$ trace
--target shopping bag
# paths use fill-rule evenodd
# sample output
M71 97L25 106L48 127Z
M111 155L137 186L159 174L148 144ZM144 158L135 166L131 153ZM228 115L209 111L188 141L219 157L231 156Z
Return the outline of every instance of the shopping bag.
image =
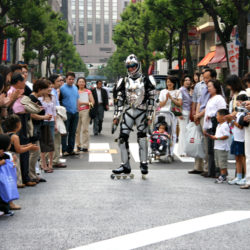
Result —
M186 130L187 128L186 135L186 140L185 151L187 155L188 156L196 158L205 158L204 141L204 136L202 132L202 130L200 126L196 126L194 122L191 122L187 125Z
M0 166L0 196L4 202L8 202L14 200L19 199L19 194L17 188L17 180L16 169L14 166L12 161L7 159L5 160L5 164Z

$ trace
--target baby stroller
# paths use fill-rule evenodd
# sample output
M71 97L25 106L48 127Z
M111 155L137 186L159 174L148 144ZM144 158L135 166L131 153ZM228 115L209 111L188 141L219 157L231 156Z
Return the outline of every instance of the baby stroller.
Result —
M173 161L170 148L172 139L172 131L174 115L172 112L168 111L162 112L164 111L159 111L156 115L153 126L154 130L154 131L158 131L160 125L163 124L166 126L165 129L169 136L165 134L158 134L160 133L155 134L153 133L149 136L150 146L148 150L148 159L149 163L152 163L152 160L162 160L167 162L170 163ZM157 151L156 151L152 142L156 140L160 137L164 137L165 142L165 146L161 145Z

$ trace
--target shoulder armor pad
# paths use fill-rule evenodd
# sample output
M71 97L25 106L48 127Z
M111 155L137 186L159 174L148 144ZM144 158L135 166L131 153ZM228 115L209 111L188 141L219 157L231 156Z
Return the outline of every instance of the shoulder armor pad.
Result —
M120 78L117 83L116 88L117 91L121 89L124 83L124 78Z
M149 79L150 83L155 87L156 86L156 82L152 74L151 76L150 74Z

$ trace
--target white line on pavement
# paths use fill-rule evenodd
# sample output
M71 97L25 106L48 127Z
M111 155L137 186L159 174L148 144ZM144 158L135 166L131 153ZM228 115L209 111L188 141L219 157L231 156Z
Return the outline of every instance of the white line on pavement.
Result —
M137 248L145 246L189 234L200 231L236 222L243 220L250 219L250 211L226 211L214 214L196 218L180 222L145 230L121 236L91 244L76 248L73 249L75 250L128 250Z
M129 150L133 157L135 162L140 162L139 155L139 147L138 143L129 143Z
M89 156L89 162L111 162L113 161L112 156L110 153L91 153L91 150L109 150L110 148L109 143L90 143L89 151L90 149Z

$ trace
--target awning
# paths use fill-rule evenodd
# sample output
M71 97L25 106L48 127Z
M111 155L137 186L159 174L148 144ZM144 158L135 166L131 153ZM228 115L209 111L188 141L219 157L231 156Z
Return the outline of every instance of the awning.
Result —
M186 61L185 57L181 62L182 68L186 62ZM174 69L176 70L180 69L179 68L178 64L177 64Z
M223 46L216 46L215 56L214 57L208 64L214 64L224 62L226 62L226 58L225 51Z
M211 51L213 52L210 52L196 65L200 67L202 66L205 66L212 60L215 55L215 51Z

